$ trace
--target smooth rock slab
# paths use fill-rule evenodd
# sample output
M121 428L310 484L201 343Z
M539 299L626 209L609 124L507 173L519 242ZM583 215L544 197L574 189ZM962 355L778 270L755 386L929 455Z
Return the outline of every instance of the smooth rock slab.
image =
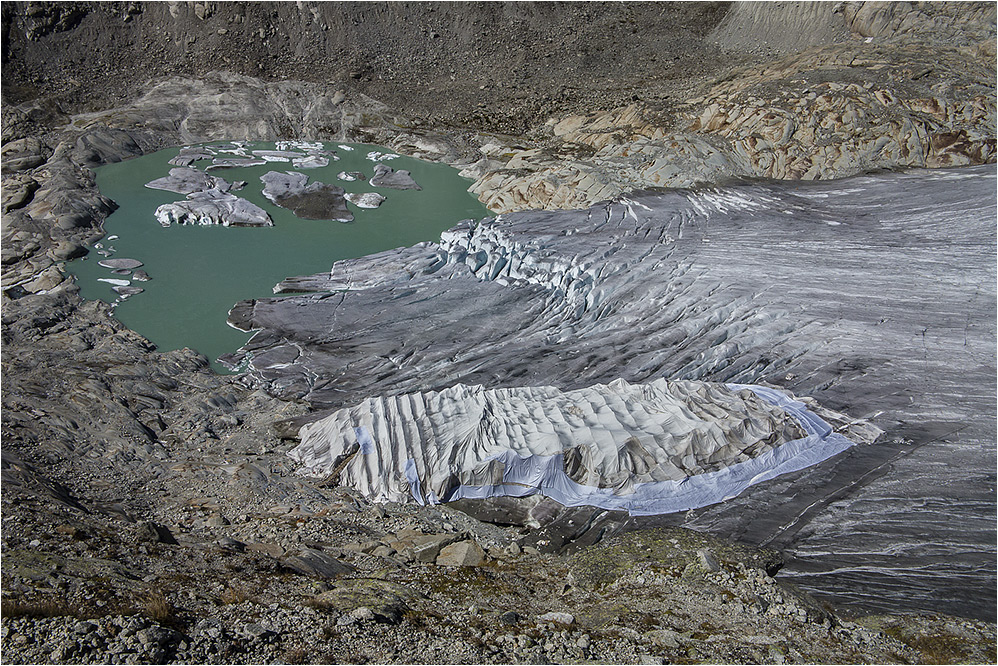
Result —
M394 170L386 165L382 164L377 164L374 169L374 174L370 181L371 185L377 187L383 187L401 190L420 190L422 189L411 176L409 171L405 170Z
M245 199L215 190L209 190L188 195L188 200L159 206L155 212L156 219L165 227L175 223L183 225L191 224L204 225L266 227L273 226L273 222L267 212Z

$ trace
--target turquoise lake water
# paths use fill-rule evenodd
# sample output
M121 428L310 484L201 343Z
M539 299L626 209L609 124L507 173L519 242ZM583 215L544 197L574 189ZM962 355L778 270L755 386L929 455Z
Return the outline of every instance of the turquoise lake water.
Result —
M369 180L376 163L367 157L371 151L390 153L387 148L372 145L327 143L323 146L341 158L322 168L295 169L291 163L274 162L254 167L215 169L208 172L229 181L247 181L247 187L232 193L262 207L273 219L274 227L257 228L175 225L163 228L153 214L158 206L186 199L182 194L143 187L145 183L167 175L179 147L99 168L96 173L100 191L120 206L104 221L105 239L86 258L69 263L66 269L76 277L83 297L116 303L115 316L124 324L151 340L162 351L191 347L211 358L215 371L226 372L214 359L239 348L250 336L226 325L228 310L240 300L272 296L273 286L286 277L328 271L334 261L439 239L440 233L462 220L487 218L490 212L467 191L470 183L449 166L402 157L381 161L396 170L409 170L422 191L372 187L366 180L342 181L336 177L339 172L361 171ZM295 171L308 175L309 180L338 185L348 192L376 192L387 198L378 209L362 209L347 203L355 218L352 223L300 219L263 197L260 177L270 171ZM109 257L139 259L151 280L131 282L145 291L122 300L102 278L132 280L131 276L113 274L109 268L99 267L100 251L111 251ZM274 150L274 143L258 142L245 144L248 150ZM212 162L203 159L190 165L202 170Z

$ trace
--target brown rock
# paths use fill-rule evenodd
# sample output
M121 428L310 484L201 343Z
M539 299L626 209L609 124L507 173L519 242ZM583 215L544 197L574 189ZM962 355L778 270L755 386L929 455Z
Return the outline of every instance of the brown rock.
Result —
M467 540L451 544L442 549L439 555L436 559L436 564L440 566L481 566L485 560L485 554L482 548L473 540Z

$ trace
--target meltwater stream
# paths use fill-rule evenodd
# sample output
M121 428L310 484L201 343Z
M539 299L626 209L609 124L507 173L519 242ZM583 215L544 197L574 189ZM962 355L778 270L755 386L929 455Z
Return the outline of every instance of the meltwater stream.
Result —
M164 228L154 215L158 206L185 200L184 194L145 187L146 183L167 175L181 149L174 148L97 169L97 182L101 192L120 207L104 221L105 236L84 260L69 264L84 297L116 303L115 317L165 350L191 347L210 358L216 371L226 371L215 359L236 350L249 336L225 324L228 310L240 300L272 295L272 287L286 276L327 269L335 261L435 239L461 219L485 217L489 213L467 190L468 182L449 166L393 155L385 148L371 145L330 143L322 147L330 161L326 167L298 168L291 161L272 161L249 167L210 169L209 174L232 182L245 181L248 185L232 193L262 208L273 219L273 227L230 227L174 224ZM341 187L348 193L378 193L386 198L376 210L347 205L355 220L350 223L299 218L263 197L260 177L271 171L303 173L308 179ZM372 186L370 179L378 164L409 171L421 190ZM97 263L108 258L128 258L140 261L149 281L135 281L135 274L117 274ZM218 149L234 148L248 155L275 149L274 143L256 142L232 147L221 143L205 144L222 159L236 157ZM122 299L105 280L120 280L145 291ZM212 164L212 159L195 161L189 166L203 171ZM343 180L339 173L363 173L364 179Z

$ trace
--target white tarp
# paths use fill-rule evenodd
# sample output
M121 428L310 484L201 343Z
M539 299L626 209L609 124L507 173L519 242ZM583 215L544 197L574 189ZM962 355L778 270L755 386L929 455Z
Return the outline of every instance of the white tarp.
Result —
M644 384L630 384L622 380L567 392L548 386L498 389L459 385L440 391L371 398L301 428L301 444L289 454L303 464L302 473L318 476L336 475L338 483L353 487L372 500L429 503L460 499L541 493L569 506L587 505L627 511L636 515L666 513L709 505L736 495L752 484L807 467L843 451L853 444L801 403L770 387L659 380Z

